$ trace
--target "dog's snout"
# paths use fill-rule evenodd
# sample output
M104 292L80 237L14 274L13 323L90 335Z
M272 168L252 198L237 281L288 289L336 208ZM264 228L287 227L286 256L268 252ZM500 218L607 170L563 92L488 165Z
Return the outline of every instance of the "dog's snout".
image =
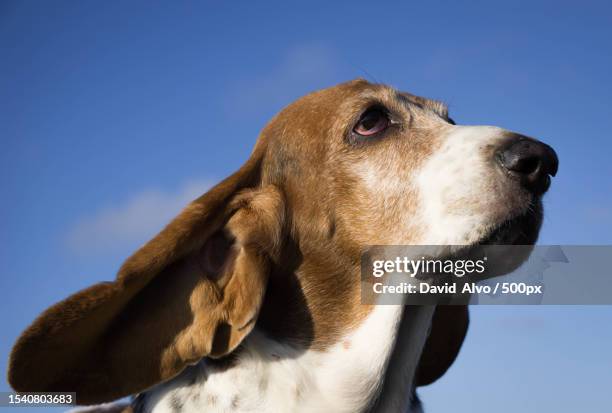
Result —
M554 150L549 146L543 143L527 137L520 135L513 134L509 142L498 151L496 155L499 162L508 172L517 177L525 188L537 194L542 194L550 187L550 176L555 176L558 168L558 158Z

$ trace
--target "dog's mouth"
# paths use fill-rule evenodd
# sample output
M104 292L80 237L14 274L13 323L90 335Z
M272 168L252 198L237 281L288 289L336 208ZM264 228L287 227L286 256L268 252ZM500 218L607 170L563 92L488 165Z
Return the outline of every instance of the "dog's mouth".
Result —
M509 218L493 228L484 238L460 252L458 256L475 258L487 256L489 262L486 272L481 275L483 279L510 273L520 266L529 256L538 237L543 215L541 200L537 198L531 202L526 211L519 215Z
M533 245L537 240L542 220L542 202L538 199L531 202L525 212L519 215L506 220L496 226L482 239L475 244L482 245Z
M468 259L477 260L487 256L489 266L480 278L488 278L506 274L518 268L529 256L538 237L542 220L542 204L539 199L535 199L524 212L519 215L510 218L493 227L485 237L470 245L463 246L453 251L447 258L458 260Z

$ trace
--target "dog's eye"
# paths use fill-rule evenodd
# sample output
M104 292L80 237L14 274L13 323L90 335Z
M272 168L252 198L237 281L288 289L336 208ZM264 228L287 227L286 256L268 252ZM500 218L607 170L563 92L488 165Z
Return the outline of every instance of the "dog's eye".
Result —
M366 111L355 126L353 130L356 133L363 136L369 136L374 135L383 131L389 126L389 117L383 110L374 108Z

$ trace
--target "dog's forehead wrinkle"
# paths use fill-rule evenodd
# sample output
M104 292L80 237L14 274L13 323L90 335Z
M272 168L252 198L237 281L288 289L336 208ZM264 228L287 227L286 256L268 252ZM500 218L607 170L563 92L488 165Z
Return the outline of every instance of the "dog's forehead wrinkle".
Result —
M397 91L397 98L409 106L418 108L425 111L432 112L441 117L446 119L448 116L448 106L444 102L437 100L414 95L406 92Z

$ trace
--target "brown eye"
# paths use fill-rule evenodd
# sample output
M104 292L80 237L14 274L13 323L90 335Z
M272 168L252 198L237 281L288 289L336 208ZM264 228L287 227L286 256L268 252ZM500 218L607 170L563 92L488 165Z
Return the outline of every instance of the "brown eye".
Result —
M378 133L383 131L388 128L389 123L389 119L387 114L383 111L379 109L370 109L365 112L360 119L354 128L353 131L358 134L364 136L370 136Z

